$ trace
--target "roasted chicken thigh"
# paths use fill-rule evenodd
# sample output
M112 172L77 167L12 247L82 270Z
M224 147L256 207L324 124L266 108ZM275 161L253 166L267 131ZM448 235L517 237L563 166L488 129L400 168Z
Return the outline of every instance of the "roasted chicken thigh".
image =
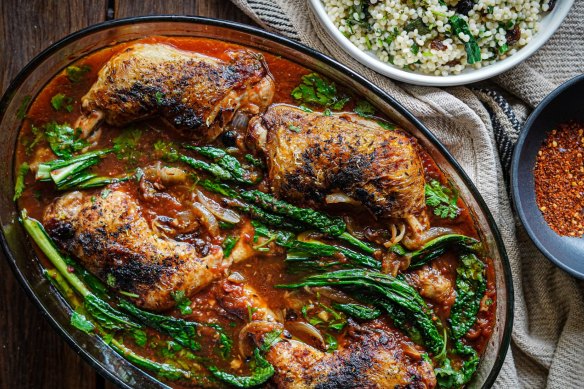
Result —
M155 234L142 214L138 201L130 195L120 190L112 189L108 196L95 196L82 192L71 192L53 202L45 211L43 223L48 233L62 250L74 256L92 273L117 290L139 295L135 302L139 307L158 311L173 307L175 303L171 296L171 292L182 290L188 297L222 275L225 268L230 264L228 259L224 259L222 249L217 246L212 246L205 255L197 251L195 247L187 243L162 238Z
M273 80L260 54L245 50L232 50L227 53L230 58L227 62L201 54L180 50L166 44L133 44L110 59L100 71L98 79L82 99L82 104L85 115L76 123L87 135L102 117L109 124L119 126L158 114L180 129L195 131L208 138L214 138L238 111L256 114L264 109L271 102L274 92Z
M363 205L377 218L405 219L416 234L424 231L428 224L424 194L424 177L422 163L412 138L399 132L386 130L374 121L365 119L355 114L344 113L327 116L317 112L308 113L296 107L282 104L272 106L262 115L254 118L250 121L248 137L252 145L263 152L267 160L269 181L273 193L282 198L310 207L321 207L325 205L328 196L332 194L342 194Z

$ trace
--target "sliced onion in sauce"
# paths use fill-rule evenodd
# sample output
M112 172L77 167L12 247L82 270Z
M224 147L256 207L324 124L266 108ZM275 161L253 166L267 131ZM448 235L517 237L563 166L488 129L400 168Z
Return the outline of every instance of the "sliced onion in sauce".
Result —
M204 206L201 204L196 202L192 204L193 212L199 217L201 222L207 229L210 234L214 237L218 236L220 231L218 222L214 215Z
M286 322L286 329L294 336L300 339L306 339L306 335L307 336L318 341L318 345L323 348L326 348L326 343L322 334L317 328L310 324L305 322L297 321L291 322Z
M354 199L343 193L333 193L326 196L325 200L327 204L333 204L342 203L354 205L358 205L362 204L358 201Z
M224 208L219 204L213 200L207 197L201 192L197 189L195 192L200 203L204 206L216 217L221 220L229 223L236 224L240 222L240 216L235 212L229 209Z

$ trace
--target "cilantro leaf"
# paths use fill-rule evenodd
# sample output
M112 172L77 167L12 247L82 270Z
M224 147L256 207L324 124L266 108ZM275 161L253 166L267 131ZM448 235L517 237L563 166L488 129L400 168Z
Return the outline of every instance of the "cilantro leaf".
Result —
M69 97L62 93L58 93L52 97L50 102L52 107L56 111L60 111L63 107L67 112L72 112L73 108L73 98Z
M72 66L67 67L65 71L66 74L68 78L72 83L76 83L80 82L83 78L91 69L91 67L87 65L78 66L74 65L70 65Z
M75 152L79 151L88 146L88 142L80 138L81 130L71 128L68 123L60 124L52 122L45 125L45 135L53 152L59 157L66 159L70 159Z
M114 152L119 160L125 160L131 163L135 163L140 153L138 149L138 145L142 134L142 131L138 129L127 129L119 136L113 139L113 148Z
M147 344L147 336L146 332L140 329L133 329L132 334L134 341L138 346L143 347Z
M332 352L338 349L338 343L336 338L332 335L328 333L325 333L324 338L325 338L326 346L326 351L328 352Z
M354 108L354 112L363 117L367 118L373 116L376 112L374 106L367 101L365 100L361 100L359 101L358 101Z
M176 303L176 306L180 311L182 315L188 315L192 313L191 302L186 296L184 291L183 290L179 290L177 291L171 292L171 296L172 296Z
M230 256L233 249L237 243L239 239L238 237L231 236L227 237L226 237L223 243L224 258L225 257L226 258Z
M293 98L303 103L318 105L336 110L341 110L350 98L346 96L341 96L338 94L336 86L334 82L326 80L316 73L312 73L303 76L301 84L292 90L291 94Z
M442 218L447 218L454 219L458 216L459 210L457 205L458 195L458 191L442 186L436 179L429 182L431 183L425 185L426 204L434 208L434 214Z
M281 339L281 335L283 331L283 330L279 329L275 329L275 330L269 332L265 334L263 339L263 343L260 347L260 351L265 352L266 352L273 346L278 343Z
M20 198L25 188L25 177L28 173L30 169L28 163L24 162L19 166L18 173L15 185L13 200L14 201L15 201L19 198Z

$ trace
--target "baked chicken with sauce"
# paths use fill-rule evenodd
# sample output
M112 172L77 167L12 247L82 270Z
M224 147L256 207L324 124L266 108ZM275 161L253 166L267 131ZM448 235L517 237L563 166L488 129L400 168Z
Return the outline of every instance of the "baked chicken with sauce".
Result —
M296 107L280 104L270 106L264 114L253 118L249 125L249 142L263 153L267 160L270 188L276 196L307 207L323 207L330 195L339 194L349 197L351 202L363 204L376 218L407 221L413 237L430 228L426 210L424 188L425 182L422 163L412 138L397 131L388 131L375 122L350 113L334 114L327 116L317 112L308 113Z
M43 221L44 226L51 237L63 251L75 256L89 271L115 289L140 296L134 302L139 306L150 310L159 311L171 308L176 304L170 293L181 289L188 297L224 274L225 268L229 266L229 259L224 259L221 247L212 245L202 253L189 243L159 237L152 229L142 213L139 202L132 196L120 190L113 189L107 196L92 196L84 192L71 192L55 200L45 211Z
M278 331L282 332L281 338L271 346L264 358L274 366L276 372L272 379L278 388L287 389L322 388L338 389L343 388L394 388L398 387L419 388L435 388L436 378L431 364L423 359L422 354L413 344L396 331L371 325L361 326L350 320L338 350L331 353L323 351L306 343L293 339L286 327L254 289L244 283L222 280L214 287L215 297L220 305L227 311L243 320L253 319L241 330L240 337L249 337L258 347L265 344L267 335ZM253 307L253 314L248 314L250 307Z
M221 132L223 127L233 119L236 112L258 114L270 104L275 90L273 79L260 54L242 49L227 51L230 60L226 61L193 52L180 50L165 44L133 44L111 58L100 71L98 79L82 99L82 105L85 115L78 120L77 124L86 136L102 118L110 125L122 126L131 122L159 114L177 128L194 131L208 138L213 138Z

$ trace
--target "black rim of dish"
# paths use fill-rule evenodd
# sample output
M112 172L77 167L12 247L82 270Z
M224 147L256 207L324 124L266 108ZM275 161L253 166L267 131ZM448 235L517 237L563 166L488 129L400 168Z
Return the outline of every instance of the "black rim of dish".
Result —
M573 276L582 279L584 278L583 274L569 267L550 252L536 235L526 214L521 199L519 181L519 169L520 159L524 146L525 142L531 133L533 123L538 119L541 112L559 95L571 86L584 80L584 73L565 82L555 89L540 102L528 118L523 127L515 147L512 160L511 171L512 194L514 205L522 224L531 240L541 253L556 266Z
M18 74L8 87L0 102L0 118L3 116L13 94L34 69L57 50L71 42L93 33L113 27L139 23L158 22L174 22L200 24L232 29L271 40L313 57L343 73L366 87L389 104L421 131L455 169L477 202L490 227L500 255L507 289L507 301L506 320L503 330L501 347L491 371L483 387L488 388L493 385L503 364L510 343L513 318L514 294L512 277L508 257L498 228L482 197L470 179L455 159L429 130L404 107L392 97L369 81L337 61L315 50L288 38L252 26L230 21L196 16L182 16L168 15L166 16L144 16L110 20L84 28L65 37L44 50L30 61ZM130 388L130 386L108 370L93 355L83 348L70 336L69 332L56 321L38 298L20 271L8 246L3 231L0 232L0 242L13 272L28 295L41 311L55 330L68 342L71 347L102 375L121 387Z

